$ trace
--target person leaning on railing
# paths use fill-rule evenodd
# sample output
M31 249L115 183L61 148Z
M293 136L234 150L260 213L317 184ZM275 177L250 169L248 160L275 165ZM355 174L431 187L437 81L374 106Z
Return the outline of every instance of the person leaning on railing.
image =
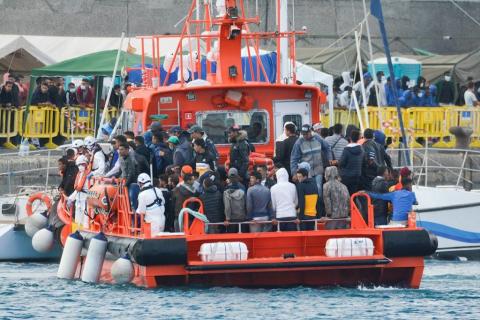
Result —
M19 105L19 101L18 92L14 91L13 89L14 83L10 81L8 81L1 87L0 94L0 106L5 107L18 107Z

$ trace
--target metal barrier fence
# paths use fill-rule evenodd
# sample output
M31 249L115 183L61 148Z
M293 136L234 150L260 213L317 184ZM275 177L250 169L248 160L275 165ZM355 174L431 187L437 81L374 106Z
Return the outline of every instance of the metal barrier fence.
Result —
M60 134L61 135L67 138L84 138L88 136L95 136L94 128L95 126L95 118L94 109L90 108L83 108L76 106L69 106L61 109ZM106 117L106 122L110 121L113 117L118 118L118 109L111 106L108 110Z
M6 149L14 149L17 147L11 142L11 138L15 137L18 133L18 111L14 108L0 108L0 138L5 138L6 140L3 145Z
M420 138L425 140L432 139L436 140L432 146L438 148L452 148L456 145L454 137L449 131L450 128L455 126L470 127L473 131L470 147L475 148L480 148L480 109L476 108L460 107L414 107L401 110L409 142L415 148L419 148L424 147L416 140ZM368 111L369 127L376 130L383 130L386 136L392 138L393 146L398 148L400 137L399 120L397 115L397 111L395 107L369 107ZM334 116L334 122L343 124L345 127L351 124L359 127L359 120L355 110L340 110L336 109ZM329 115L322 115L322 123L328 123ZM360 117L365 124L365 115L362 109Z
M53 106L30 106L24 123L23 118L24 120L25 106L18 110L19 114L18 116L19 130L19 134L26 138L45 138L49 140L44 146L49 149L54 149L58 147L57 145L53 143L53 138L59 135L59 129L60 113L57 107Z

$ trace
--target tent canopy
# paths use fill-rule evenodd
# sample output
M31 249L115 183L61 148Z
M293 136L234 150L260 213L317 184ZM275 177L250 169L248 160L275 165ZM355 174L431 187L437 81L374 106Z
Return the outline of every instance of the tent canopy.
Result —
M55 64L32 70L32 76L112 76L115 65L115 62L117 54L117 50L108 50L89 54L60 62ZM129 67L136 65L141 64L141 57L142 56L121 51L118 69L116 73L120 73L122 66Z

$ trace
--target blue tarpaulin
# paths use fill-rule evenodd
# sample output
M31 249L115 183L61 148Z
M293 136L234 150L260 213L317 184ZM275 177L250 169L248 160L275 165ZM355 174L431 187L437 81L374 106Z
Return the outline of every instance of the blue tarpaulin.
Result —
M270 53L261 55L260 58L266 73L269 82L273 84L276 80L276 59L277 55L274 51ZM242 57L242 67L244 80L249 81L258 81L257 76L257 56L252 56L251 58L253 70L253 76L251 73L250 65L248 57ZM135 84L140 85L142 82L141 70L133 70L128 73L128 81ZM201 79L206 79L206 67L207 61L204 56L201 61ZM168 84L173 84L177 82L178 68L171 73L168 80ZM162 84L167 75L167 71L162 66L160 69L160 76L161 82ZM267 82L260 67L260 82ZM212 61L211 65L212 73L216 73L216 63ZM152 64L146 64L146 68L152 68ZM141 65L135 65L134 67L141 67Z

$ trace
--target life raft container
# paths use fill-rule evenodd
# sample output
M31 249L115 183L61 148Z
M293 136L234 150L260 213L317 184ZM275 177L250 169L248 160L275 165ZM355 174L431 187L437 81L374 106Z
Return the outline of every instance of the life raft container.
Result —
M38 192L31 195L30 196L26 204L26 212L29 217L33 214L33 202L37 201L38 200L44 203L47 208L48 213L49 212L52 206L52 201L50 197L46 194L42 192Z

